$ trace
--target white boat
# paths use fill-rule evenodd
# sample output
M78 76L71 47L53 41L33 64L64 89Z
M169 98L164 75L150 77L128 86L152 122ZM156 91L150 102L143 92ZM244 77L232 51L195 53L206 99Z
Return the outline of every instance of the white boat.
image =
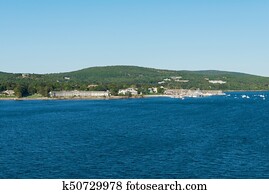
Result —
M250 97L246 95L243 95L240 97L249 99Z

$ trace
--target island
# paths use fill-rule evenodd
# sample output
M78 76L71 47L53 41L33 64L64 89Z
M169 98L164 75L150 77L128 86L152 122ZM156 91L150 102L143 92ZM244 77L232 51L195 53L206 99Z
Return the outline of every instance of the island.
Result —
M269 78L265 77L240 73L221 71L179 71L158 69L132 66L105 66L103 67L93 67L71 72L61 73L46 74L10 73L0 72L0 99L86 99L110 99L135 98L161 96L177 98L194 97L204 97L216 95L224 95L225 91L246 91L269 90Z

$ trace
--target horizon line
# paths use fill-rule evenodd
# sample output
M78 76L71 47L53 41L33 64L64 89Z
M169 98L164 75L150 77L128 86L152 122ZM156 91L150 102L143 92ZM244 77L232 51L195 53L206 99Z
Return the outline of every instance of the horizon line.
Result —
M181 69L181 70L158 68L152 67L139 65L129 64L108 64L106 65L99 65L87 67L82 68L73 70L66 71L52 72L36 73L38 72L13 72L1 71L0 69L0 73L15 74L33 74L40 75L55 74L68 73L82 70L86 69L95 68L114 67L118 66L127 67L136 67L152 69L160 70L173 71L180 71L197 72L214 71L218 72L237 73L241 74L252 75L262 77L269 77L269 76L260 75L256 74L252 74L250 73L237 71L227 70L208 69L197 69L193 70Z

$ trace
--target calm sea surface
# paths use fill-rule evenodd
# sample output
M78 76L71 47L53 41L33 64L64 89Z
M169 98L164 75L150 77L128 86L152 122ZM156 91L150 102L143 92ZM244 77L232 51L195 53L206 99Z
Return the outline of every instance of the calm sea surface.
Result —
M0 178L269 178L269 93L265 92L245 93L231 93L227 96L188 99L154 98L118 100L70 100L48 101L0 101Z

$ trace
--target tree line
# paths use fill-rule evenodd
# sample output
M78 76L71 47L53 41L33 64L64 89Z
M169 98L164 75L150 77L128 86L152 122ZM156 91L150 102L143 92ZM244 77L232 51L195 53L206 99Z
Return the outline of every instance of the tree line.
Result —
M49 97L49 92L52 91L64 91L62 90L69 91L73 90L90 91L105 91L109 90L111 94L112 95L117 96L120 89L129 88L129 87L136 88L137 88L138 93L145 94L150 94L148 88L153 87L154 87L154 85L148 84L132 84L120 83L116 84L112 83L100 83L95 85L97 86L93 87L89 87L90 83L67 82L58 83L44 82L1 82L0 85L0 93L7 90L14 90L15 94L15 96L19 98L39 94L45 97ZM159 87L158 86L158 91L159 93L163 93L163 89Z

